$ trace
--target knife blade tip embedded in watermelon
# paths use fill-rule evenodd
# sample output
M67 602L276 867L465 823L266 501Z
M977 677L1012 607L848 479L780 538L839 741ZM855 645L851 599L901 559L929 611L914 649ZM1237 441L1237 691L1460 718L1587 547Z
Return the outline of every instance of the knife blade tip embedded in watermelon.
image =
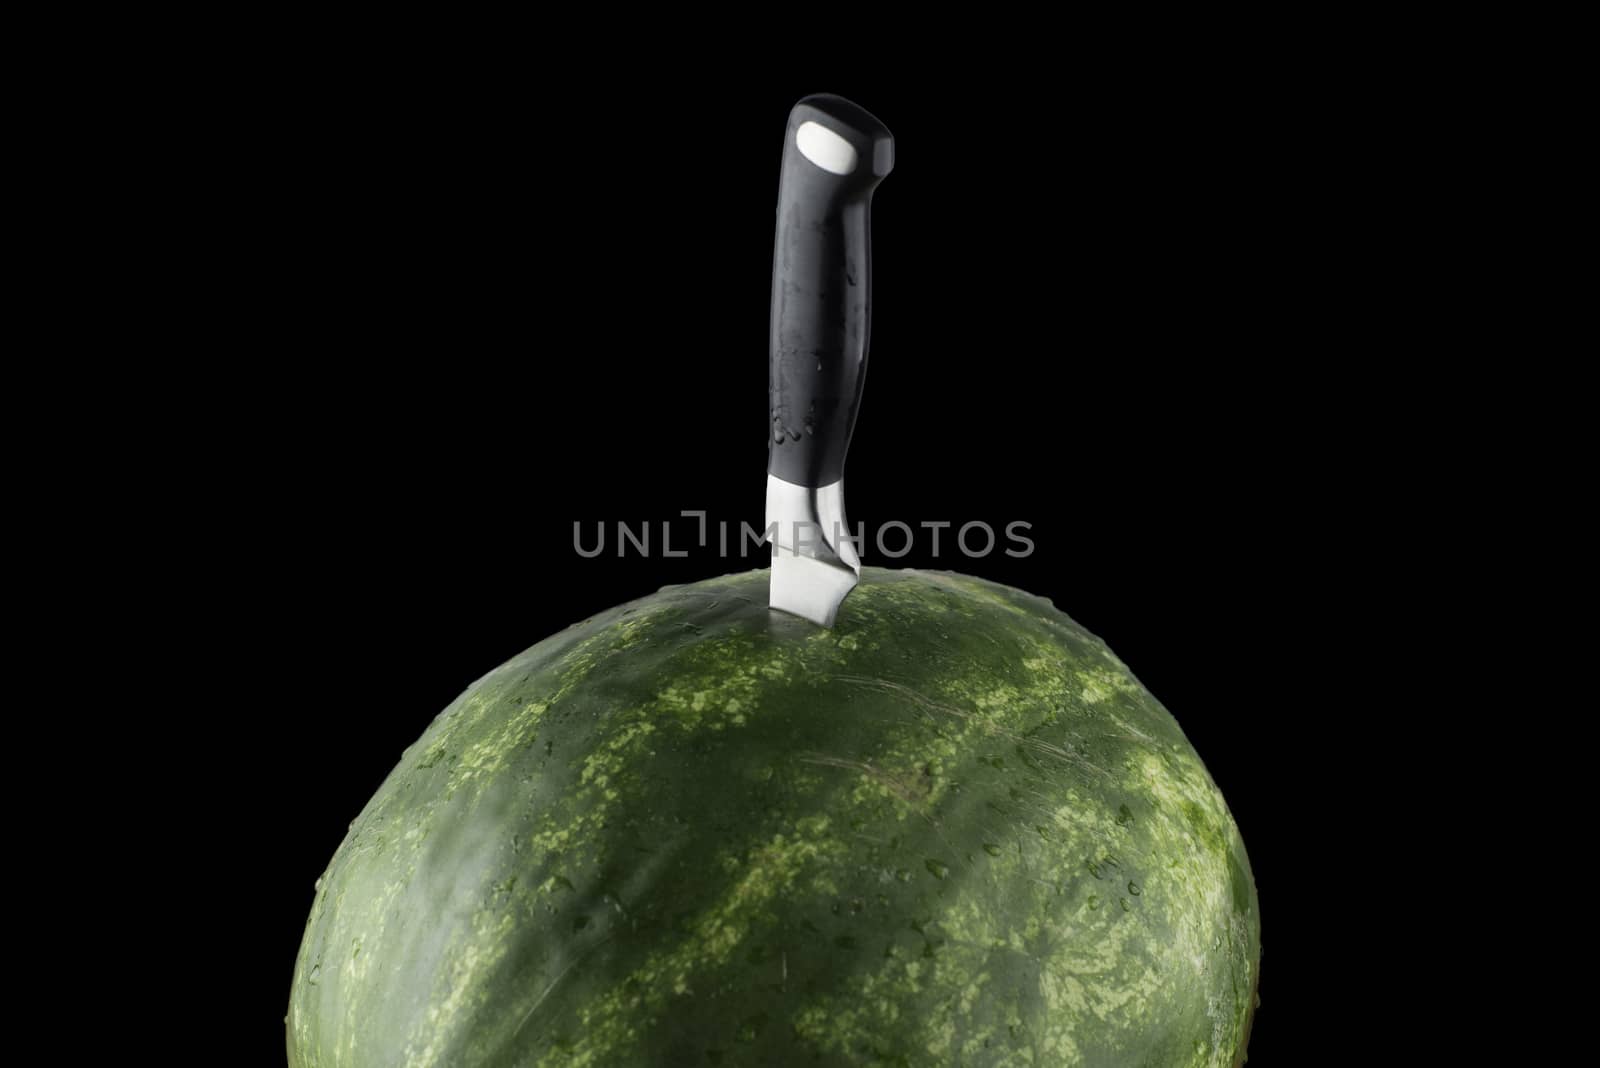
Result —
M478 680L434 721L364 808L321 879L296 967L286 1027L290 1063L297 1068L364 1068L395 1065L964 1064L1235 1066L1242 1058L1260 965L1258 900L1241 839L1219 791L1175 721L1104 644L1039 597L951 573L867 569L831 631L767 608L764 570L666 589L556 634Z

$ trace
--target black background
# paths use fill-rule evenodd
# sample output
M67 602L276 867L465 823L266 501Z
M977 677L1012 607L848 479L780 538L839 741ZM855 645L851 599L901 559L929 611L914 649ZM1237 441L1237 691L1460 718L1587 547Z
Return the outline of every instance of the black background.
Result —
M873 338L865 399L847 469L854 520L1031 522L1032 557L967 559L945 543L881 565L948 567L1029 589L1101 635L1183 725L1229 800L1250 852L1264 913L1262 1000L1250 1063L1283 1064L1342 1016L1338 870L1361 848L1329 812L1333 711L1368 701L1371 672L1350 673L1350 625L1394 626L1354 580L1386 535L1382 493L1357 473L1375 425L1372 366L1395 248L1374 257L1374 173L1402 197L1409 136L1354 124L1347 91L1208 71L1136 67L1106 78L775 76L696 77L660 70L548 81L511 68L401 63L321 66L313 79L294 71L236 101L193 189L217 214L197 247L205 308L228 378L174 439L194 520L179 545L210 579L204 616L233 713L212 712L230 759L228 856L242 868L251 919L231 929L243 979L228 989L243 1041L275 1058L296 950L316 879L367 798L435 714L478 675L549 634L625 599L764 561L615 556L614 523L673 520L676 546L694 531L682 508L757 525L763 510L767 317L778 160L787 108L809 91L840 92L875 112L896 134L897 164L874 199ZM573 551L573 523L614 527L605 556L587 561ZM195 803L184 818L199 829L212 817Z

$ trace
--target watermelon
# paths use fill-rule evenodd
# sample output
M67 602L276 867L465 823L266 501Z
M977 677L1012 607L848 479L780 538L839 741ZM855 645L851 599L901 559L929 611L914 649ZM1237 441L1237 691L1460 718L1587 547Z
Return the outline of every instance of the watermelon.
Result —
M289 1063L296 1068L771 1065L1234 1066L1243 1060L1259 969L1257 894L1239 833L1217 787L1175 721L1104 644L1041 598L958 574L867 568L831 631L767 609L765 570L667 588L554 635L475 682L410 747L348 832L318 886L295 970L286 1025Z

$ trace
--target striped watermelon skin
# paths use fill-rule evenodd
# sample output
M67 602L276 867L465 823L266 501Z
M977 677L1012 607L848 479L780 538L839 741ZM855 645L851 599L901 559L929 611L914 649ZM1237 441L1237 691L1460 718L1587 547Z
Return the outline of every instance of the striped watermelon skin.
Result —
M959 574L867 569L831 631L767 609L764 570L666 589L552 636L472 684L407 751L348 832L319 884L295 969L286 1028L293 1068L759 1065L1055 1065L1230 1068L1243 1060L1260 958L1258 899L1240 835L1218 789L1174 720L1103 643L1040 598Z

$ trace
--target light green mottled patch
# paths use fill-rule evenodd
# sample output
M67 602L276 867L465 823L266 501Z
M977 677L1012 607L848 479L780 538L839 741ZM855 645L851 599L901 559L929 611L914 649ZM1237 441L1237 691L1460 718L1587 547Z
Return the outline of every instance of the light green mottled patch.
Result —
M485 909L472 918L470 935L458 941L456 951L446 973L442 995L427 1007L424 1025L405 1054L408 1068L422 1068L440 1063L442 1055L438 1040L449 1033L445 1025L466 1013L471 1002L484 997L487 992L479 977L488 976L512 944L511 936L516 926L516 917L510 911L492 912Z
M695 919L691 931L674 945L652 955L623 982L602 996L584 1011L582 1037L549 1062L576 1068L627 1063L627 1053L639 1039L635 1022L640 1013L661 1012L673 998L693 996L693 975L725 965L752 925L770 917L764 914L771 904L791 889L806 868L837 860L843 851L842 844L829 838L827 816L813 816L797 822L799 837L776 836L754 854L725 895L711 908Z

